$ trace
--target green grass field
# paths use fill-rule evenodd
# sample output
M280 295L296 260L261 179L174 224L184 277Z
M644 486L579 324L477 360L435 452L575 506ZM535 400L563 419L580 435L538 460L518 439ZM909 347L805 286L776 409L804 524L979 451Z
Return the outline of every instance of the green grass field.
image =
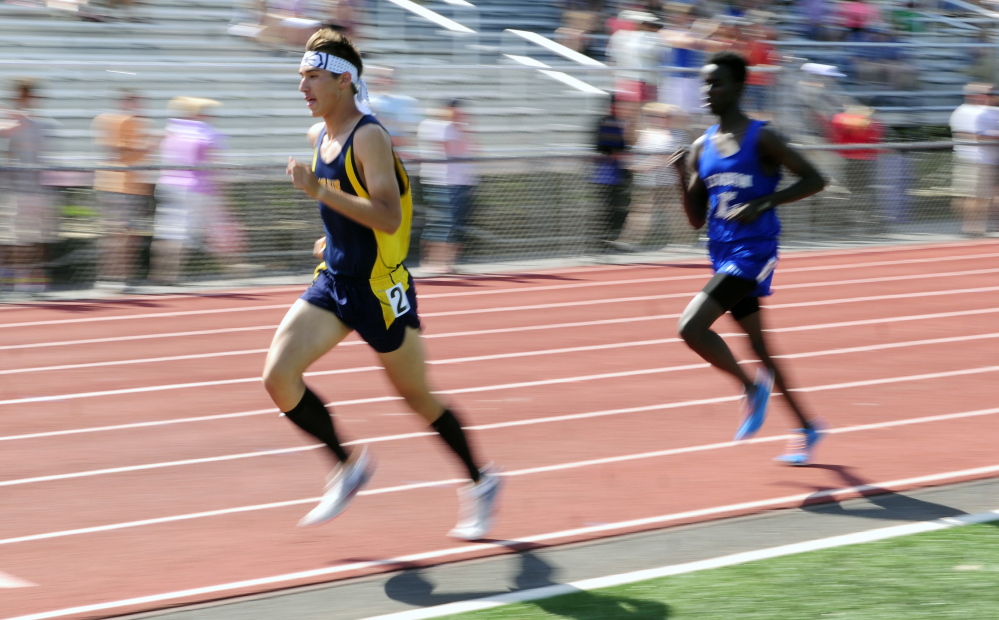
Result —
M999 620L999 522L956 528L766 560L632 584L503 607L448 618L466 620L502 619L507 620L566 618L581 620L699 620L716 619L801 620L831 618L855 620L900 620L914 618L956 618L980 620Z

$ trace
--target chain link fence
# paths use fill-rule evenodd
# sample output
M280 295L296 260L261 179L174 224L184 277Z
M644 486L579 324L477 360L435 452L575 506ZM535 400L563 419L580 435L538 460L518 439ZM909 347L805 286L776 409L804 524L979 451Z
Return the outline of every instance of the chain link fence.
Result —
M467 265L622 255L633 252L703 253L702 233L689 229L676 186L646 187L627 182L612 188L591 183L594 158L588 154L554 154L546 156L474 158L479 180L472 192L472 207L462 234L460 262ZM160 190L137 201L137 210L128 230L121 229L113 198L90 189L93 170L76 167L43 168L5 167L0 188L0 292L9 293L28 281L55 289L92 288L119 256L126 256L129 283L150 283L157 279L157 255L162 253L163 219L171 215ZM844 158L844 146L802 146L804 151L830 181L824 193L780 208L786 246L811 247L960 233L963 198L954 188L952 142L852 145ZM323 234L316 203L292 187L281 164L210 167L222 191L199 201L188 195L189 225L178 246L181 256L177 283L233 278L310 274L317 261L311 256L313 242ZM428 188L415 183L416 204L409 264L418 266L421 254L420 237L426 217ZM116 252L114 239L128 235L135 243L132 254ZM13 182L30 171L40 182L34 189ZM49 234L34 236L29 228L46 219L50 224ZM406 163L414 180L418 178L419 160ZM24 217L27 209L37 217Z

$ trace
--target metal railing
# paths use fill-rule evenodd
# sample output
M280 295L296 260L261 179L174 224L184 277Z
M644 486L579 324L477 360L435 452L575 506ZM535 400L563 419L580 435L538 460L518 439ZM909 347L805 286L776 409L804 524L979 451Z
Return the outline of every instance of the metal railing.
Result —
M548 154L529 157L485 157L471 159L476 175L471 212L461 232L461 262L481 264L559 259L587 259L627 251L703 252L701 234L688 227L675 186L651 187L634 178L617 189L616 203L606 187L593 183L594 154ZM952 141L866 145L804 145L800 147L830 181L825 192L780 208L785 245L822 247L847 242L869 243L959 234L962 224L960 180L953 179ZM205 211L196 220L215 224L188 230L182 242L183 260L179 282L238 277L309 274L317 261L311 257L312 243L323 234L315 202L289 184L282 161L267 165L222 165L199 168L213 173L218 190L207 199L190 202ZM108 196L94 191L86 179L96 168L81 166L17 167L0 167L0 243L4 262L0 266L0 292L11 293L22 269L44 269L51 288L85 289L101 278L102 240L123 232L115 226ZM159 190L138 203L130 232L140 242L128 270L136 281L149 281L163 215L169 215L170 204ZM19 208L47 209L54 223L39 264L17 263ZM419 160L407 161L416 197L409 262L417 266L421 253L421 235L428 211L436 208L434 188L420 185ZM636 237L627 217L650 219ZM34 188L17 181L26 171L42 179ZM69 172L75 180L70 184L53 181ZM147 166L141 169L155 174L163 167Z

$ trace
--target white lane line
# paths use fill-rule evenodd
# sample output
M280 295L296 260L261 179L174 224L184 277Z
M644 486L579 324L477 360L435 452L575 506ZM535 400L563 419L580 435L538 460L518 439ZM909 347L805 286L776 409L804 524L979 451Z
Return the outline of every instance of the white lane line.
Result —
M236 327L156 334L138 334L131 336L113 336L105 338L87 338L79 340L62 340L58 341L8 345L0 345L0 351L95 344L164 338L178 338L277 329L278 325L255 325L250 327ZM852 297L819 301L769 305L764 307L774 309L850 303L916 297L934 297L944 295L958 295L989 292L999 290L998 286L994 287L952 289L863 297ZM539 329L556 329L564 327L576 327L657 319L674 315L658 315L616 319L608 319L570 323L555 323L548 325L535 325L487 330L456 332L448 332L440 334L424 334L423 338L445 338L494 333L503 333ZM358 339L339 344L340 346L359 345L363 343ZM688 296L693 297L697 292L691 292Z
M0 400L0 406L4 405L110 396L215 386L253 383L261 380L258 376L244 378L129 388L91 392L31 397L4 400ZM999 307L974 310L883 318L769 329L764 331L778 333L803 331L918 320L999 313ZM364 372L381 369L375 366L321 371L312 371L305 374L309 377ZM644 317L645 320L669 318L677 318L679 314ZM354 404L392 400L384 399L349 401ZM638 319L611 319L610 322L630 322ZM531 326L536 329L551 328L551 326ZM471 332L462 332L460 334L467 335ZM513 328L519 331L526 328ZM585 322L582 324L593 324L593 322Z
M203 330L123 336L56 341L10 345L0 345L0 350L11 350L95 344L101 344L113 342L124 342L138 340L183 337L211 335L276 329L278 324L270 325Z
M291 304L277 304L275 305L251 306L223 309L179 311L98 317L89 317L0 324L0 329L22 327L145 319L153 319L170 317L268 310L289 308ZM519 289L492 289L488 291L469 291L436 295L465 296L476 294L500 294L571 288L578 288L701 279L706 279L708 274L591 282L541 287L526 287ZM816 282L791 285L784 285L783 288L797 288L818 287L944 277L954 277L968 275L980 275L999 272L999 269L978 269L964 271L855 279L832 282ZM467 310L464 311L431 313L423 316L450 316L456 314L476 314L483 310ZM800 271L829 270L837 266L824 266L820 268L794 268L782 270L781 273ZM888 262L849 265L843 268L857 268L900 263ZM552 307L546 304L535 306L522 306L517 309L532 309ZM922 262L944 262L941 260L918 259ZM510 309L500 308L486 311L509 311ZM435 297L432 293L421 297L427 299ZM999 256L999 253L975 257Z
M527 357L644 346L680 342L680 338L656 339L655 340L623 342L606 344L487 355L426 361L428 365L446 365L482 361ZM172 356L128 360L97 362L41 367L0 370L0 376L7 375L75 369L81 369L125 365L165 362L267 353L268 349L246 350ZM341 374L345 372L361 372L383 370L380 366L341 369L328 371L312 371L305 376L318 376L328 374Z
M370 617L363 620L422 620L467 613L587 591L597 590L679 575L834 548L867 543L968 525L999 521L999 510L984 512L874 529L728 555L680 564L659 567L516 591L474 599Z
M818 251L803 249L788 250L782 253L782 259L806 259L810 257L853 256L868 254L889 254L907 252L916 252L934 249L965 249L974 248L975 250L995 247L999 242L987 240L979 242L972 242L965 240L955 240L946 242L921 244L916 242L905 245L877 246L855 246L848 248L834 249Z
M13 374L104 367L120 365L167 362L230 356L249 355L266 353L269 349L261 348L257 349L135 359L23 368L0 370L0 376ZM999 291L999 286L970 289L953 289L949 290L836 299L819 301L769 305L764 307L774 310L781 309L820 306L840 304L931 296L935 297L949 295ZM500 357L465 358L461 361L477 359L502 359L508 357L543 355L547 352L531 352L520 354L505 354ZM561 327L567 324L551 324L553 325L530 326L518 328L510 328L514 331L532 329L552 329ZM646 316L632 319L611 319L616 322L629 322L646 319ZM429 361L430 364L440 364L457 363L452 360ZM455 335L448 333L425 336L440 338ZM559 352L593 350L594 349L577 349L553 350ZM354 340L342 345L361 345L362 341ZM670 342L679 342L676 339L656 341L647 341L651 343ZM658 315L654 318L674 318L678 315ZM190 332L184 335L196 334L202 335L207 332ZM246 331L242 327L232 331ZM602 345L612 348L618 345ZM213 330L217 332L222 332L227 330ZM261 329L259 326L251 329ZM466 335L471 332L461 332Z
M0 589L11 589L38 586L36 584L1 571L0 572Z
M206 359L267 353L268 349L251 349L247 350L227 351L157 357L82 363L0 370L0 376L30 373L107 367L189 360L200 359Z
M0 545L29 542L181 521L315 503L321 498L316 497L192 513L113 524L0 539ZM502 474L510 477L651 458L660 458L692 453L737 447L741 445L771 443L785 441L789 434L754 438L740 442L723 442L663 450L653 452L537 467L528 469L507 471ZM948 414L944 414L831 429L829 434L840 434L866 431L992 415L999 413L999 408L992 408ZM449 479L363 491L360 495L373 495L460 484L466 481L459 479ZM546 421L561 421L567 418L592 417L632 411L648 411L677 408L677 405L688 405L692 403L670 403L659 406L654 406L553 418ZM436 433L424 432L401 436L354 441L347 445L359 445L381 441L431 435ZM736 400L735 396L701 401L701 404ZM482 429L516 425L512 424L485 425L471 428ZM298 449L304 451L323 447L319 444ZM527 424L540 423L544 420L522 421Z
M13 350L60 346L68 346L165 338L200 336L277 329L276 325L269 325L151 334L33 343L10 345L0 345L0 350ZM766 308L775 309L817 306L921 297L983 293L997 291L999 287L980 287L974 288L948 289L886 295L831 299L815 301L765 305ZM564 327L586 326L605 323L598 321L509 328L424 335L425 338L438 338L539 329L550 329ZM693 297L697 291L692 292L636 298L630 300L650 300L683 297ZM620 322L648 320L655 318L667 318L675 315L660 315L656 317L637 317L633 319L610 319L611 322ZM546 307L570 307L580 304L573 302L567 302L560 305ZM357 340L341 343L341 346L363 344ZM788 285L783 288L800 288L814 285ZM421 315L425 318L442 315L431 313ZM849 280L846 284L856 284L858 280ZM606 303L616 303L612 300Z
M309 445L279 449L210 457L118 467L0 481L0 487L5 487L163 468L221 462L264 456L295 453L315 449L321 445ZM794 392L807 393L919 381L987 373L999 371L999 366L859 381L798 388ZM646 374L689 369L693 366L677 366L660 369L650 369L633 373L612 373L569 378L555 381L564 383L614 377L619 375ZM722 397L685 401L653 407L660 410L739 400L740 396ZM552 380L548 381L457 389L439 393L449 394L488 391L521 387L538 384L550 384ZM591 414L576 414L530 421L506 422L503 426L519 426L542 422L565 421L598 416ZM425 436L430 433L411 433L391 437L359 440L351 444L358 444ZM648 458L652 456L664 456L673 452L659 452L636 455L627 458ZM398 397L382 397L362 402L396 400L403 400ZM609 460L603 459L593 460L592 464L612 462L624 457L615 457ZM501 428L497 425L470 428L480 430ZM681 452L696 451L704 448L680 448ZM329 406L349 404L358 401L342 401ZM708 364L699 364L696 368L707 368ZM713 448L725 444L712 444Z
M143 363L147 363L266 353L267 349L248 350L141 359L0 370L0 376L35 372L90 368ZM764 331L773 332L789 332L875 324L887 322L919 320L994 313L999 311L996 307L974 310L861 320L770 329ZM647 317L634 317L581 322L435 334L426 335L425 338L437 338L514 332L619 323L678 318L680 314L666 314ZM137 391L180 389L254 382L258 378L240 378L240 379L178 384L161 387L146 387L96 393L86 393L100 396L133 393ZM596 349L576 348L536 352L501 354L454 360L431 360L427 364L434 365L480 360L501 359ZM366 368L310 372L305 376L317 376L377 370L381 367L364 367ZM818 301L766 306L771 309L825 305L829 302ZM843 303L912 296L884 296L832 300L831 303ZM953 293L981 292L988 289L955 289ZM66 398L68 396L51 396L23 402L37 402L43 400ZM648 342L653 343L678 342L675 338ZM361 345L362 341L350 341L340 346ZM926 295L944 295L952 291L943 291ZM615 345L597 345L613 349ZM0 405L8 404L12 401L0 401ZM68 395L77 398L81 396Z
M88 392L0 400L0 406L6 405L123 395L161 391L254 383L262 380L258 377L243 378L128 388ZM884 318L769 329L764 331L778 333L815 330L844 327L908 321L999 313L999 307L975 310ZM309 372L305 376L310 377L373 371L381 368L376 366ZM593 378L610 378L602 375L595 375L577 379L556 379L549 382L536 382L523 385L541 385L562 383ZM398 399L391 397L345 401L351 404L385 402ZM635 371L631 374L644 374L669 371L668 368ZM661 315L647 318L677 318L677 315ZM460 391L448 391L441 394L467 393ZM628 372L618 373L612 376L628 376ZM468 391L479 391L481 388L469 388ZM633 319L612 319L619 322ZM696 368L704 365L694 365L689 368Z
M867 319L788 327L784 327L764 330L768 332L781 333L850 327L888 323L938 319L943 318L953 318L963 316L972 316L999 313L999 308L980 309L904 316L892 318L888 320L882 319Z
M765 304L764 307L773 309L822 306L875 301L883 301L897 299L908 299L924 297L933 297L953 295L982 293L999 291L999 286L992 287L949 289L934 291L927 291L871 296L844 298L775 304Z
M667 294L574 301L514 306L490 307L436 312L421 314L421 317L427 318L451 316L461 316L562 308L662 300L692 298L696 293L685 292ZM779 288L792 289L876 283L888 281L896 282L903 280L924 280L934 277L950 277L999 273L999 268L995 268L942 274L869 278L829 282L792 285L785 285ZM821 300L811 302L800 302L804 305L825 305ZM853 298L857 301L871 301L873 298ZM893 299L906 296L906 295L887 297ZM997 290L993 286L986 290Z
M213 415L182 418L171 420L161 420L95 427L72 429L7 436L0 437L0 441L7 441L42 438L119 430L126 430L149 427L154 427L197 422L202 422L246 417L259 415L280 413L276 408L264 409Z
M861 352L876 351L927 345L944 344L999 338L999 332L995 333L980 334L929 339L874 345L841 348L832 350L778 355L772 357L779 359L797 359L814 357L824 355L844 354Z
M157 319L173 317L233 313L283 309L286 310L292 305L289 303L242 307L181 311L159 312L141 314L78 318L74 319L62 319L24 322L0 324L0 329L54 325L77 324L126 320Z
M982 249L996 247L996 242L980 242L956 241L941 243L914 244L898 246L864 246L833 250L816 251L808 250L784 250L781 254L781 262L798 261L803 259L880 254L909 253L940 249ZM310 284L304 279L301 284L282 285L268 288L245 287L218 291L196 291L166 295L140 295L135 298L158 300L191 299L213 299L229 297L236 295L255 295L275 292L279 293L301 291ZM632 264L615 265L595 265L502 274L512 277L529 277L538 275L574 273L598 273L643 268ZM929 258L906 259L877 263L864 263L859 265L867 267L891 264L904 264L908 261L929 262L954 261L992 257L996 254L971 254ZM89 306L100 304L103 300L91 299L58 302L60 307ZM709 266L704 257L692 257L678 262L686 265L699 264ZM464 280L494 279L498 274L466 275ZM20 304L0 304L0 311L25 310ZM656 265L653 269L669 268L678 261L665 261ZM416 280L432 287L432 278L423 277ZM831 268L849 268L850 264L844 263ZM457 295L478 294L482 291L470 291ZM455 293L445 293L437 296L449 296ZM820 266L819 269L827 269L831 266ZM781 271L799 268L787 267Z
M302 284L255 288L251 284L249 288L227 289L215 291L201 291L181 292L161 295L153 294L117 297L108 299L89 299L61 300L54 304L50 305L45 302L30 302L26 304L10 303L0 306L0 312L15 310L37 309L42 306L63 308L104 306L111 308L139 300L156 302L170 300L203 300L207 299L228 301L227 297L246 296L252 297L267 294L299 291L308 286L308 282L304 280ZM786 258L794 258L789 253Z
M713 507L702 509L520 537L514 540L491 543L474 543L380 560L372 560L226 583L61 609L5 618L4 620L47 620L79 614L98 612L202 596L270 586L376 568L389 568L408 563L458 557L499 548L512 548L528 543L541 543L576 537L664 525L672 522L800 504L821 499L833 499L850 497L867 492L881 490L894 490L924 484L985 475L999 472L999 465L984 467L868 484Z
M999 366L991 366L977 368L924 374L893 378L890 383L919 381L987 373L999 371ZM797 392L809 392L839 389L848 389L858 387L864 387L876 385L883 385L887 382L883 379L875 379L870 380L847 382L822 386L818 386L802 388L793 390Z
M562 290L580 288L692 280L708 278L709 272L689 275L602 281L504 289L496 289L420 295L424 299L437 298L463 297L541 291ZM889 261L880 261L863 263L780 268L780 274L854 269L914 264L983 259L999 257L999 253L984 253L982 254L943 257L942 259L932 258L905 259ZM710 266L705 262L705 271Z

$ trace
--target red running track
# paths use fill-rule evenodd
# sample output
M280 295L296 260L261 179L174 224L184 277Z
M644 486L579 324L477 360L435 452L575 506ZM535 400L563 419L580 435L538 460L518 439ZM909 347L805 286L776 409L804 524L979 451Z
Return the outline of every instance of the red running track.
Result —
M418 283L434 386L462 413L479 453L503 465L506 483L494 541L461 544L444 537L456 517L459 466L390 392L372 353L353 337L313 368L309 382L334 408L342 437L371 444L380 466L373 483L343 516L321 528L299 529L294 524L315 502L329 463L325 455L277 415L258 380L266 346L299 287L199 296L148 297L109 302L0 307L0 491L6 516L0 523L0 608L3 619L101 617L505 552L520 544L551 545L852 496L999 475L993 440L999 433L999 401L993 387L999 370L999 242L984 242L786 255L778 271L766 325L804 402L834 427L812 468L783 468L770 460L781 451L792 417L779 396L759 437L737 444L730 441L738 422L738 390L729 379L704 364L674 337L678 314L710 275L703 263L601 267ZM742 357L750 359L733 322L719 323Z

